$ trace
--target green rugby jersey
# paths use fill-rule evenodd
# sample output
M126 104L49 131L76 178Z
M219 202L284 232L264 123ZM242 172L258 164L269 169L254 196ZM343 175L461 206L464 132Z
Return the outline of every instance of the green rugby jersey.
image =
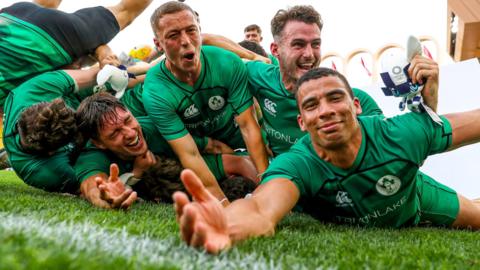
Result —
M275 156L285 152L299 139L307 134L301 130L297 122L297 116L299 113L294 94L290 93L284 86L282 81L279 66L270 65L257 61L250 61L245 64L247 68L248 76L248 87L253 96L257 99L261 109L263 118L262 129L267 133L267 140L271 149ZM383 113L374 100L365 92L359 89L353 88L353 93L359 100L363 110L362 115L382 115Z
M202 46L200 59L202 67L200 75L193 87L178 80L174 76L166 67L165 60L149 70L144 84L143 101L147 113L153 120L161 134L168 140L178 139L188 134L201 137L207 136L221 141L234 148L245 147L238 125L234 122L234 117L242 113L253 104L252 96L246 88L247 82L247 75L245 66L240 58L231 52L213 46Z
M74 148L72 143L58 149L53 156L46 157L29 154L24 152L20 144L20 137L16 128L17 121L23 110L39 102L48 101L61 97L68 106L75 109L79 105L81 97L75 94L77 87L75 82L68 74L63 71L55 71L41 74L27 81L12 91L8 97L5 104L4 127L3 136L5 149L7 150L9 158L13 168L20 178L24 180L27 184L49 191L72 192L76 192L79 186L72 167L74 156Z
M268 58L271 60L271 64L277 66L279 66L279 63L277 58L271 54L268 54Z
M120 100L128 109L131 112L134 117L144 116L148 115L147 114L143 105L142 99L143 87L143 83L139 83L132 88L127 89L120 99Z
M51 37L43 30L36 26L5 13L0 13L0 97L0 107L4 103L7 95L12 90L28 79L42 72L53 70L64 65L71 63L72 59L64 49Z
M420 219L419 213L421 208L419 195L417 191L418 171L419 167L429 155L445 151L451 145L451 128L448 120L442 117L443 126L439 126L432 121L427 114L409 113L388 119L379 116L367 117L359 117L362 135L362 143L355 161L350 169L342 169L334 166L318 157L313 147L310 135L306 135L286 153L273 160L263 177L262 184L276 178L287 178L294 182L300 193L298 208L318 219L331 222L363 225L396 227L417 224Z
M99 149L89 142L86 148L82 150L74 166L77 177L81 183L93 175L101 173L105 173L109 175L111 163L115 163L119 166L120 174L133 171L133 160L122 160L111 152ZM156 155L161 155L174 158L177 157L166 141L157 130L150 118L145 116L136 118L141 127L144 138L149 150ZM204 155L204 159L214 175L218 179L224 178L223 163L219 162L213 157L208 157L211 155ZM206 139L194 137L194 140L200 150L205 148L207 143Z

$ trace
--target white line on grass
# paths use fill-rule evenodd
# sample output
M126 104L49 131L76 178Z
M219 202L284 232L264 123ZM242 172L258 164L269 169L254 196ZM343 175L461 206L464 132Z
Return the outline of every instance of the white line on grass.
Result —
M152 238L147 235L130 235L125 229L117 230L107 230L99 226L85 222L78 223L54 220L45 220L34 215L22 216L0 212L0 233L4 232L27 235L29 239L36 238L52 241L64 249L91 254L101 252L124 258L128 261L142 261L154 265L173 265L185 269L278 269L282 268L274 259L268 258L252 253L247 255L238 253L235 249L219 256L212 256L187 247L183 244L179 244L174 236L164 239L158 239ZM289 265L288 268L299 269L306 267L301 265Z

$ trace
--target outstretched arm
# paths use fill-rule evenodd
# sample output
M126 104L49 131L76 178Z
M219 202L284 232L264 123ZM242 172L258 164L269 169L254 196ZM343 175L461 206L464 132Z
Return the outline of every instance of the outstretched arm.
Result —
M223 48L232 52L236 54L241 58L249 60L256 60L264 62L270 64L271 60L268 58L262 56L242 47L242 46L223 36L219 35L210 34L202 33L203 45L210 45Z
M268 166L268 158L266 148L262 138L260 128L256 120L254 115L253 106L243 112L239 115L234 118L238 124L248 151L254 163L256 168L259 173L263 173Z
M83 89L87 88L92 87L97 84L96 83L96 78L99 71L100 70L98 66L95 66L88 69L82 70L64 70L76 83L79 89Z
M113 14L117 20L119 25L121 31L130 24L137 16L141 14L152 1L153 0L122 0L116 5L111 7L107 7Z
M111 208L121 208L126 209L132 205L137 198L137 194L130 189L126 189L124 184L119 179L119 167L115 164L110 165L110 177L103 173L97 174L90 177L83 181L80 187L81 195L94 205L98 207L110 209Z
M33 2L37 4L46 8L57 9L59 5L60 5L62 0L34 0Z
M222 250L227 249L235 242L252 237L274 235L276 224L291 210L298 200L299 192L296 186L290 181L286 179L274 179L256 189L252 197L235 201L226 208L222 208L212 194L208 192L196 175L191 170L184 170L181 175L182 182L194 199L191 203L185 193L177 192L173 195L175 209L182 239L189 245L196 247L201 247L211 253L217 253Z
M449 120L452 128L452 143L449 149L450 150L466 145L476 143L480 141L480 108L475 110L465 112L448 114L444 116Z
M201 181L206 188L215 197L217 201L223 201L226 197L220 187L215 177L210 170L206 164L199 151L191 135L188 134L180 138L168 141L170 145L178 157L183 167L193 170L199 177Z

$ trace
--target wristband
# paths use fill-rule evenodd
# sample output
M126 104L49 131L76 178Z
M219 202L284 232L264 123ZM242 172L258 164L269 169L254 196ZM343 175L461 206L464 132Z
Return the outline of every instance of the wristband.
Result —
M119 177L122 183L128 186L132 186L139 182L141 179L135 177L133 173L130 172L122 174L122 175Z

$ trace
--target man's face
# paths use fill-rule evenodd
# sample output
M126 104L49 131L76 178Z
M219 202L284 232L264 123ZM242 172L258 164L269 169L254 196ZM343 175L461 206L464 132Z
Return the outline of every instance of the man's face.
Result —
M140 125L132 114L128 111L117 108L116 111L116 117L108 117L104 121L105 121L103 129L99 130L99 138L91 141L99 148L109 150L124 160L130 160L140 155L143 155L149 149L144 139Z
M283 30L281 39L277 42L272 43L271 48L272 54L278 57L283 80L283 81L294 85L300 77L309 70L315 67L318 67L321 59L321 40L319 27L315 24L308 24L298 21L288 21Z
M175 13L166 15L161 18L158 23L159 30L156 34L156 38L154 41L159 49L164 51L168 62L173 72L188 73L193 73L197 72L201 69L200 60L200 48L202 41L198 23L194 15L189 10L186 10Z
M249 30L251 31L244 32L245 37L243 38L246 40L258 43L259 45L262 40L263 39L260 33L259 34L257 30Z
M309 132L314 144L324 149L333 149L344 146L360 131L358 123L356 119L356 115L361 113L361 110L358 99L352 99L344 83L337 77L333 76L330 76L308 81L302 84L298 91L298 101L300 113L298 117L298 122L302 130Z

